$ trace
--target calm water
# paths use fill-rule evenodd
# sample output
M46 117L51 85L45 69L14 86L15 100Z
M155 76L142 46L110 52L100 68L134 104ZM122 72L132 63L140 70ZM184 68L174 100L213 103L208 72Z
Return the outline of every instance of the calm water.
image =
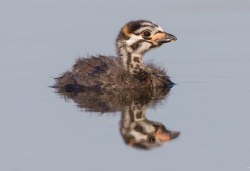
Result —
M246 0L197 1L197 0L168 2L162 1L135 2L131 0L125 2L112 0L103 2L95 1L31 1L27 0L21 1L0 1L0 55L1 59L0 66L1 97L0 102L0 171L25 171L110 170L170 170L177 171L181 170L228 171L250 170L250 57L250 2ZM53 78L71 67L77 57L92 54L114 54L114 41L120 27L127 21L141 18L155 21L169 32L177 36L178 42L168 44L146 55L145 59L160 64L167 69L169 74L177 85L166 95L156 93L148 96L148 101L138 104L144 107L144 120L160 123L170 130L182 132L177 138L150 150L139 149L128 145L124 142L124 136L121 132L122 114L126 108L133 106L134 95L125 104L114 99L101 105L107 105L106 111L113 111L106 113L96 113L96 105L92 106L92 111L83 107L90 104L85 102L83 106L79 107L80 99L68 98L55 93L55 90L47 87L54 84ZM97 95L86 95L99 99ZM151 101L155 97L159 98L155 101Z

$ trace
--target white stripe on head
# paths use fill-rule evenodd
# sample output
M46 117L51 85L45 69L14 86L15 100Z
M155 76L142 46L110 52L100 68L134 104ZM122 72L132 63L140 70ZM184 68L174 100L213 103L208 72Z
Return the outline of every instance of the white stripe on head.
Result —
M132 34L131 34L129 39L127 41L126 39L126 44L130 46L139 40L143 39L140 34L139 36Z
M140 24L144 26L148 26L155 27L156 25L156 24L148 22L144 22Z

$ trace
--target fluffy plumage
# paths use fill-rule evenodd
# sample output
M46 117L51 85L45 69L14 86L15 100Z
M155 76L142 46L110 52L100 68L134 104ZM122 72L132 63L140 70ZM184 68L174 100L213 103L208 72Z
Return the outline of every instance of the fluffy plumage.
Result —
M79 58L74 65L71 70L64 73L56 79L56 83L54 87L59 89L59 91L66 91L68 92L92 90L119 89L137 89L146 88L169 87L173 86L173 84L163 69L159 68L152 64L143 64L143 56L147 51L160 46L165 43L177 40L173 35L164 32L161 27L149 21L143 20L139 20L137 21L131 21L123 26L116 40L117 57L105 56L101 55L97 56L91 56L87 58Z

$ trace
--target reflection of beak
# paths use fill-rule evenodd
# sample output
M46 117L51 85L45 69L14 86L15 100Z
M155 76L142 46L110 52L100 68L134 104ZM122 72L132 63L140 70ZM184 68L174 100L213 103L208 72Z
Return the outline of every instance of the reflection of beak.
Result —
M157 131L155 134L156 139L159 139L160 141L165 142L170 141L170 140L178 137L180 133L181 132L174 132L176 131L171 132L167 132Z
M152 36L152 40L155 44L162 45L164 43L172 42L177 40L177 39L174 35L167 33L156 33L156 34Z

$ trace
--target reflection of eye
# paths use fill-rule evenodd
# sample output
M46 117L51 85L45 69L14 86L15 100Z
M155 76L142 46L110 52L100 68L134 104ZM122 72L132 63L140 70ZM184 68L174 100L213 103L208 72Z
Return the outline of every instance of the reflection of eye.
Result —
M149 135L148 139L147 140L148 142L152 144L153 142L154 144L156 140L155 137L153 135Z
M145 38L149 38L151 36L151 32L148 30L146 30L142 32L142 36Z

